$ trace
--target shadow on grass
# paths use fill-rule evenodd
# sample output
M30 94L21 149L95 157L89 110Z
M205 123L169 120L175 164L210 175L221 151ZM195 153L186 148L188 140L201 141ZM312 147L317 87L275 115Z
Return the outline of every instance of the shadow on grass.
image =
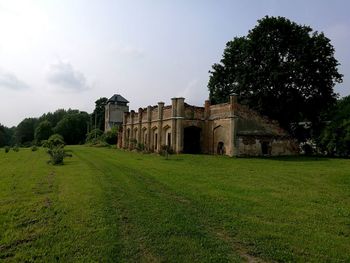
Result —
M327 157L317 156L272 156L270 157L254 157L252 158L257 159L270 161L274 161L293 162L315 162L326 161L330 161L331 158Z

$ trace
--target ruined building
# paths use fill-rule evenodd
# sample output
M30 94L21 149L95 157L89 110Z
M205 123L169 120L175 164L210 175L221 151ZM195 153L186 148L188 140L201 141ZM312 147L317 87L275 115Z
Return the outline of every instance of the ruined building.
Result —
M130 102L125 99L125 98L118 94L114 94L108 101L105 107L105 132L110 130L112 127L116 126L121 127L123 122L123 117L124 113L129 111L129 108L127 104Z
M150 151L159 152L162 145L168 145L177 153L193 153L224 154L230 156L287 155L296 153L296 145L288 133L279 127L277 122L271 121L245 106L237 103L237 97L233 95L228 103L213 105L206 101L204 107L200 107L189 105L184 102L185 98L172 98L172 105L165 106L163 102L159 102L157 106L149 106L146 108L139 108L138 112L132 111L124 113L122 125L122 132L119 137L119 147L131 149L141 146Z

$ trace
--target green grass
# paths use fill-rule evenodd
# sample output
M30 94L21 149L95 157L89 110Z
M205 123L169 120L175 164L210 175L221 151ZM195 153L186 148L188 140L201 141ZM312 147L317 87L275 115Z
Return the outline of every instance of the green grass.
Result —
M305 158L237 159L223 157L199 155L176 155L167 160L157 155L146 155L112 149L71 146L73 158L66 158L64 166L52 166L46 163L48 156L43 149L33 152L29 149L22 149L18 152L0 152L0 262L53 262L57 261L66 262L78 261L87 262L239 262L243 260L294 262L350 262L350 160Z

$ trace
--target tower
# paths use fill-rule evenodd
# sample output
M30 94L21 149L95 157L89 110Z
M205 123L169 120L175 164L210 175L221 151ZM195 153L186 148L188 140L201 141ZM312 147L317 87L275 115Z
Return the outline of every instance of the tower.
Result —
M106 106L105 107L105 132L111 129L112 127L117 126L121 126L123 122L123 118L124 112L128 112L129 111L129 107L128 105L129 101L125 99L125 98L118 94L114 94L107 102Z

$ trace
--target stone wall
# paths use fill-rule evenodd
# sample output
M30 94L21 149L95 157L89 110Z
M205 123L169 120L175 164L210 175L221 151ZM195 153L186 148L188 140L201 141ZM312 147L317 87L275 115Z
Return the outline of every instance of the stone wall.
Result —
M206 101L204 107L200 107L189 105L184 102L184 98L173 98L171 105L164 106L164 102L159 102L157 106L149 106L146 108L139 108L138 112L133 111L125 113L123 122L122 147L125 148L134 149L140 143L149 151L159 152L162 145L168 145L177 153L194 151L211 154L223 154L231 156L235 156L282 155L288 155L296 153L296 147L294 142L284 130L279 127L277 123L268 119L249 109L248 107L238 104L236 96L230 96L230 102L216 105L210 105L209 101Z

